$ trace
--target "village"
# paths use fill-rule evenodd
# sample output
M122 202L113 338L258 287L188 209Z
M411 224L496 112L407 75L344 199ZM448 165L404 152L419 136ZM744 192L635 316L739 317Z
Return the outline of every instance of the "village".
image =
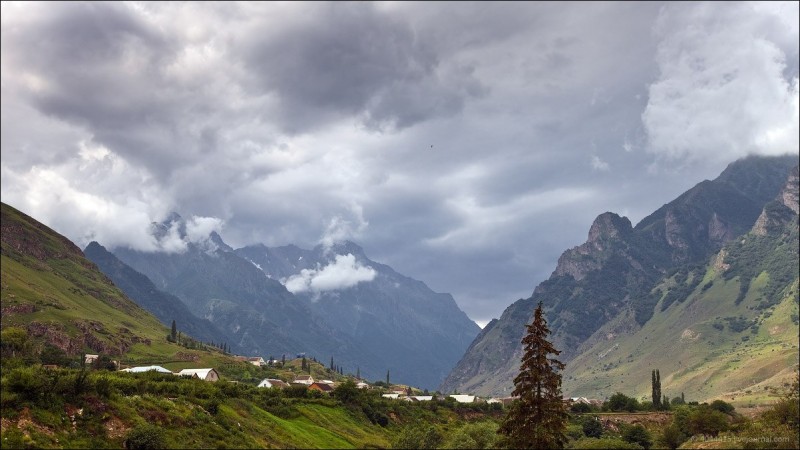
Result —
M388 399L409 402L447 401L448 398L457 403L472 404L484 403L488 404L509 405L517 398L512 396L504 397L490 397L486 398L470 394L456 393L445 395L437 392L433 393L406 385L385 383L381 382L370 383L357 376L349 376L344 379L352 379L358 389L376 389L382 391L381 397ZM274 378L264 378L257 384L257 388L266 388L285 389L293 386L305 388L311 391L317 391L322 394L330 394L343 382L322 378L316 379L310 374L297 374L286 379ZM224 381L219 372L214 368L186 368L175 372L158 365L149 365L120 368L119 361L111 361L120 372L132 373L155 372L196 379L211 382ZM273 358L265 359L259 356L252 357L233 355L234 360L247 363L260 368L277 366L282 367L286 365L285 356L282 361ZM585 405L591 407L598 407L603 404L602 400L579 397L565 397L564 402L568 405ZM95 363L100 355L86 354L83 359L87 365ZM299 353L295 360L302 360L301 366L305 370L309 363L305 362L305 353ZM233 384L239 381L227 380ZM328 370L333 374L337 371Z

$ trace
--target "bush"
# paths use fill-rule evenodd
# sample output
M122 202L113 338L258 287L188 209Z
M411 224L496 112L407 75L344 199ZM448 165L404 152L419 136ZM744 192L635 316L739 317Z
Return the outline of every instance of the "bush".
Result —
M641 425L638 424L627 428L623 433L623 440L630 443L638 444L645 449L649 449L652 444L652 438L649 432Z
M134 427L128 434L125 441L125 449L161 449L166 447L163 431L157 427L149 424L145 424Z
M715 410L729 415L733 413L735 409L733 405L722 400L715 400L711 403L710 407Z
M583 423L583 432L586 437L598 438L602 436L603 431L603 427L599 420L591 419L587 420Z
M634 398L629 397L619 392L617 392L607 401L605 406L612 411L618 412L621 411L625 411L634 412L640 409L639 402Z
M725 431L729 428L727 415L711 408L709 405L702 405L689 414L687 426L690 435L695 435L699 434L717 436L720 432Z
M498 439L497 428L497 424L490 422L482 422L478 423L470 423L462 426L451 433L450 437L443 446L445 448L479 449L488 449L494 447Z
M664 429L658 440L660 444L674 450L681 446L689 438L681 431L679 426L674 423Z
M414 449L434 449L438 447L442 440L442 436L435 427L431 426L426 428L409 426L404 429L393 442L393 448ZM476 447L458 447L461 448L478 448ZM464 441L459 441L459 444L464 444Z

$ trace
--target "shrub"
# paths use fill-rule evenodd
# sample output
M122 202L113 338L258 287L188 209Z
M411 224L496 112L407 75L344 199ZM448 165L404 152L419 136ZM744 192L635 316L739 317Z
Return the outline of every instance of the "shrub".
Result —
M695 409L689 416L687 426L690 434L695 435L699 434L717 436L719 433L728 429L728 416L714 409L707 405L703 405Z
M710 407L715 410L729 415L733 413L734 409L735 409L733 405L722 400L715 400L711 403Z
M630 443L638 444L645 449L649 449L652 444L652 438L649 432L641 425L638 424L627 428L623 433L623 440Z
M659 443L673 450L674 450L681 446L688 438L680 429L680 427L674 423L664 429L658 440Z
M125 441L125 449L161 449L166 447L163 432L160 428L149 424L145 424L134 427L128 434Z
M583 432L586 437L598 438L602 435L603 431L603 427L599 420L591 419L587 420L583 423Z

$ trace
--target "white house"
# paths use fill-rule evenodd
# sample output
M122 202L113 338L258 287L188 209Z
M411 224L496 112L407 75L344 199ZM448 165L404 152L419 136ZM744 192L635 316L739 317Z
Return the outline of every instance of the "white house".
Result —
M411 396L413 397L409 397L419 401L431 401L433 397L434 396Z
M199 369L184 369L177 373L177 375L181 376L196 377L202 380L209 381L218 381L219 377L218 373L212 368L203 368Z
M382 397L385 398L394 399L398 399L399 395L400 394L394 393L390 393L388 394L382 394Z
M99 357L99 355L93 354L85 354L85 358L84 360L85 364L91 364L95 362Z
M149 366L143 366L133 367L120 370L123 372L137 373L141 373L151 371L155 371L161 373L167 373L172 374L171 371L160 366L154 365Z
M452 394L454 395L449 395L449 397L454 398L457 402L462 403L471 403L475 402L476 397L473 395L468 395Z
M356 385L357 388L362 389L369 389L369 384L362 381L359 381Z
M303 384L309 386L315 382L315 381L311 375L300 375L292 382L295 384Z
M277 379L270 379L266 378L260 382L258 386L260 388L269 388L274 387L282 389L287 387L290 385L285 382L281 380Z
M250 364L261 367L262 366L266 365L266 363L263 357L248 357L247 360Z

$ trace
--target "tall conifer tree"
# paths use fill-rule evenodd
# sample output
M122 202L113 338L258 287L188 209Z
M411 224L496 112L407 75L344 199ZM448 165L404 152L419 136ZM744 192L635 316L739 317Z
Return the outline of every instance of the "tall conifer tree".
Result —
M524 354L522 358L519 375L514 379L515 388L511 396L519 396L519 400L514 402L497 432L505 436L505 445L511 448L563 448L567 440L565 433L566 429L567 413L562 399L560 371L564 369L564 364L551 355L556 356L561 353L547 339L550 332L542 311L541 301L536 308L533 322L527 326L527 333L522 342L524 346Z

